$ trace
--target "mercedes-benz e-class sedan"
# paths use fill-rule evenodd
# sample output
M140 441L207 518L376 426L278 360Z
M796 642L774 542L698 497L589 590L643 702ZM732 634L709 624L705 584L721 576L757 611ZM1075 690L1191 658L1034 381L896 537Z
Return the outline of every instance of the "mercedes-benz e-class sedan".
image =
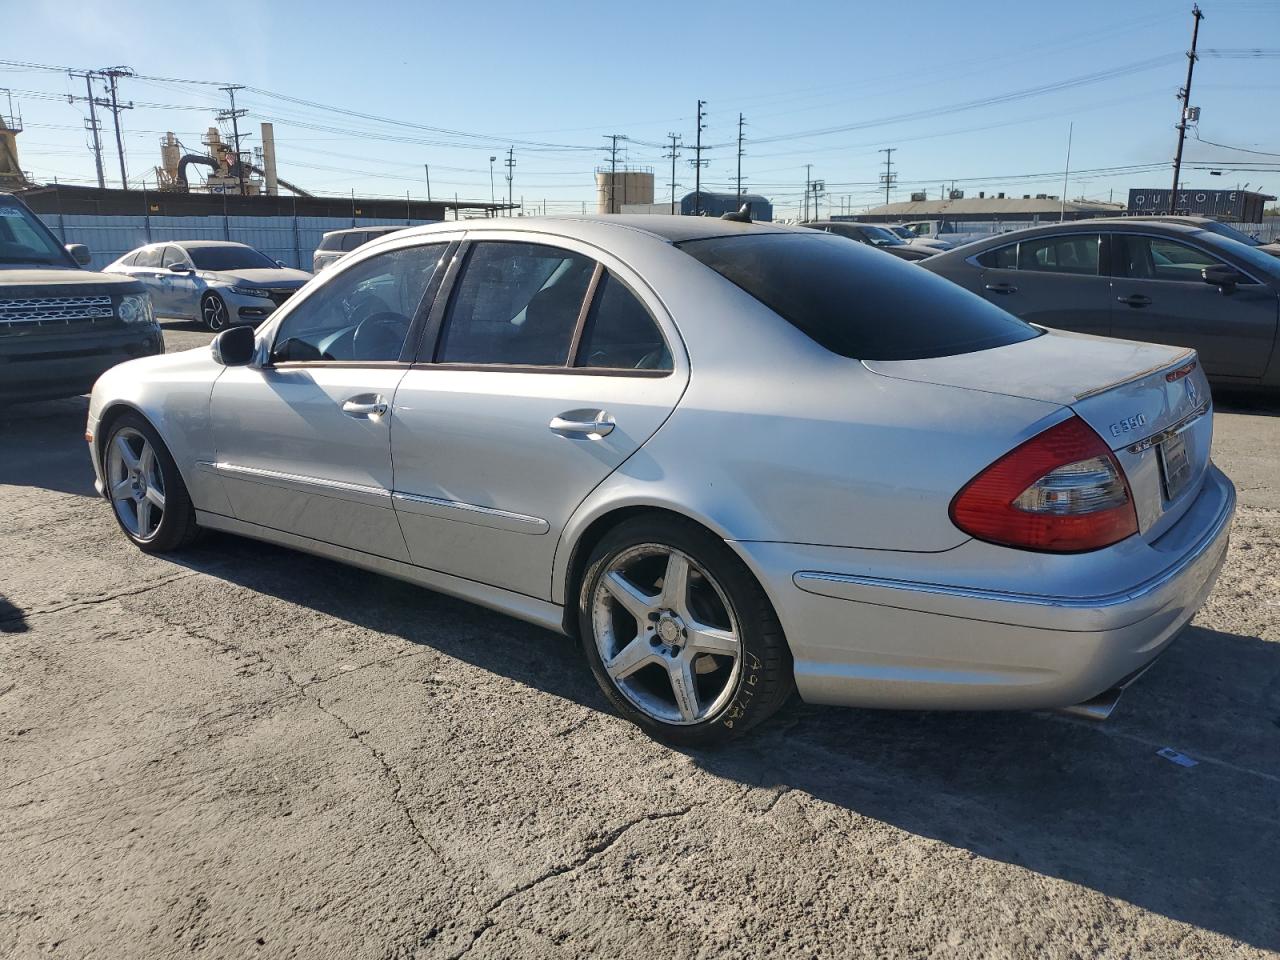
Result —
M917 267L819 231L695 217L611 217L451 223L407 230L352 252L256 329L227 329L207 348L129 363L106 374L94 388L86 430L98 485L127 537L147 552L179 550L204 527L267 540L416 582L575 636L614 707L652 734L683 744L709 744L752 727L780 706L794 687L810 703L922 709L1071 708L1107 713L1122 687L1154 660L1204 602L1223 562L1235 499L1231 482L1209 461L1213 404L1195 351L1044 331Z
M310 279L310 273L286 267L244 243L202 240L154 243L133 250L106 267L104 272L128 275L142 282L149 292L157 314L164 317L198 320L214 332L236 324L259 324Z

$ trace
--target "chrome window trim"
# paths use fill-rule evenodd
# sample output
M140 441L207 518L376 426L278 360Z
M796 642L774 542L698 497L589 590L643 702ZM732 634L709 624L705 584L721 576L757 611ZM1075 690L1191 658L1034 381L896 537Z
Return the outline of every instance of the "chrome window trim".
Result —
M1124 605L1144 598L1158 591L1179 577L1185 569L1200 560L1208 548L1215 542L1231 519L1236 497L1230 496L1208 530L1177 560L1163 571L1130 588L1107 594L1076 597L1023 593L910 580L806 570L793 574L793 583L800 589L808 593L831 596L820 588L823 583L844 584L892 589L907 593L917 593L1070 610L1095 610Z

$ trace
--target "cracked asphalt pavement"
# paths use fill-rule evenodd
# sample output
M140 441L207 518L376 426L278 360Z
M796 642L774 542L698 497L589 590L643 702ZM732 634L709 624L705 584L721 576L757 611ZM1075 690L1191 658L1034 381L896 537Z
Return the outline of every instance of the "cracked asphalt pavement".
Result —
M218 535L177 558L148 558L128 544L93 491L83 441L83 398L0 411L0 957L239 957L353 958L666 957L1264 957L1280 948L1280 401L1220 397L1215 457L1241 489L1231 552L1216 591L1193 625L1101 725L1048 714L918 714L790 706L754 735L718 752L680 752L655 743L609 712L572 641L423 589L269 546ZM208 335L169 327L170 349L207 342ZM1186 768L1156 754L1167 746L1198 762Z

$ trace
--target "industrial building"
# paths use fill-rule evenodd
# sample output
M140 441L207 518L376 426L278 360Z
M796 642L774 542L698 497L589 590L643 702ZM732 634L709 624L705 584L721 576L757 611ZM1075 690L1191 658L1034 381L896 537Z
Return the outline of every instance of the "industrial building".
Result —
M1187 216L1206 216L1225 221L1241 223L1262 223L1266 203L1278 199L1274 196L1243 190L1201 190L1184 188L1175 193L1172 213ZM1129 191L1127 209L1129 215L1158 215L1170 213L1171 190L1156 188L1134 188Z
M833 220L848 220L895 223L927 220L954 224L962 230L969 224L1008 224L1022 226L1039 223L1123 215L1124 205L1097 201L1071 200L1063 202L1060 196L1045 194L1007 196L1003 191L990 196L983 190L975 197L954 196L961 191L952 191L952 198L933 200L920 199L880 205L860 214L848 216L832 216Z
M628 167L624 168L598 167L595 174L597 192L597 214L620 213L625 205L652 204L654 200L654 174L651 168Z

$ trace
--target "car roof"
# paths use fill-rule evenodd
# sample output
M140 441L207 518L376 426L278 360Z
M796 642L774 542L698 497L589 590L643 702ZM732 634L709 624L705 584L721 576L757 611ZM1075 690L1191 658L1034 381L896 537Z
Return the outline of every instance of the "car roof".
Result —
M709 217L658 215L613 215L599 214L537 217L491 218L446 222L406 228L402 236L422 235L459 230L481 232L491 230L515 230L572 237L590 241L621 234L644 235L671 243L738 235L760 235L772 233L807 233L806 229L771 223L746 223Z
M382 224L339 229L325 232L322 237L335 236L352 233L386 233L409 229L407 225L380 225Z
M196 241L166 241L163 243L171 243L186 250L205 248L246 248L254 249L250 245L233 241L200 240Z

